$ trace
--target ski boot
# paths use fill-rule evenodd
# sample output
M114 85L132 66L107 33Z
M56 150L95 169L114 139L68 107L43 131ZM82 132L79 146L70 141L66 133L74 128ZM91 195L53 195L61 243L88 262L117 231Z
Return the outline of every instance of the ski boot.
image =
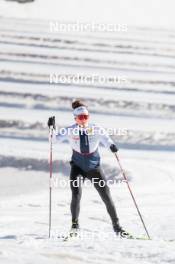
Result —
M116 223L114 224L113 225L113 229L117 236L120 236L120 238L133 239L133 236L124 230L119 224L120 223Z
M72 221L72 227L71 225L70 235L71 237L75 237L78 236L79 229L79 225L78 220L74 220L76 221Z

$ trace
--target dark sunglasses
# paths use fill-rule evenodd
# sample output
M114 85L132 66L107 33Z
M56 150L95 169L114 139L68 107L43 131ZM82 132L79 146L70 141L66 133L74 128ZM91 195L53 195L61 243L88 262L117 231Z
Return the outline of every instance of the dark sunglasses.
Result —
M90 115L80 114L82 115L78 115L77 118L80 120L87 120L89 116Z

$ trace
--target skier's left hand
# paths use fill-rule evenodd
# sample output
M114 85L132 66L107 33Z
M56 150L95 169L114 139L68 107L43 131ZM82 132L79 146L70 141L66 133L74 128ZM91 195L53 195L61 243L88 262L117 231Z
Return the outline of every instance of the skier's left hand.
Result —
M116 153L118 150L117 146L115 144L111 144L110 148L113 153Z

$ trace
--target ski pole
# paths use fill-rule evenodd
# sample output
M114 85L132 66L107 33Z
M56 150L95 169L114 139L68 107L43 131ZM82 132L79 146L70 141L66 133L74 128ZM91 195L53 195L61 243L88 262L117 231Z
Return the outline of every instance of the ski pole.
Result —
M145 231L148 237L148 239L152 239L151 238L144 222L143 218L139 209L136 201L132 191L128 182L127 178L123 169L121 165L120 160L117 154L118 153L114 153L119 165L121 171L125 181L126 181L128 188L134 203L137 210L139 216L143 225Z
M49 164L50 174L49 189L49 237L50 239L51 231L51 222L52 218L51 220L52 214L52 181L51 183L52 177L52 173L53 169L52 162L52 147L53 131L53 126L50 126L49 128L50 132L49 130L50 134L50 151Z

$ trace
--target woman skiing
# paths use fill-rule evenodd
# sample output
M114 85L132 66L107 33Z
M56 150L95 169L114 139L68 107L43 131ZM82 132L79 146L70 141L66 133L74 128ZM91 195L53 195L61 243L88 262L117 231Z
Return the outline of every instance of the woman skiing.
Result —
M117 235L128 238L131 236L120 226L118 217L116 211L115 206L111 197L110 191L106 181L105 176L101 168L100 163L100 158L98 150L99 144L102 143L105 147L109 148L113 152L117 152L118 150L116 146L112 140L104 130L100 127L94 124L89 123L90 118L87 106L79 100L77 100L72 103L73 112L75 123L71 126L64 129L64 133L54 134L56 139L61 141L68 140L71 146L73 151L71 160L70 183L72 194L71 206L72 224L71 229L75 230L79 229L79 219L80 203L82 191L81 184L79 179L83 177L83 181L86 178L90 180L94 183L94 186L98 192L106 207L108 213L111 219L113 228ZM54 126L54 117L50 117L48 121L48 126ZM99 184L102 180L104 184ZM77 186L77 180L79 183Z

